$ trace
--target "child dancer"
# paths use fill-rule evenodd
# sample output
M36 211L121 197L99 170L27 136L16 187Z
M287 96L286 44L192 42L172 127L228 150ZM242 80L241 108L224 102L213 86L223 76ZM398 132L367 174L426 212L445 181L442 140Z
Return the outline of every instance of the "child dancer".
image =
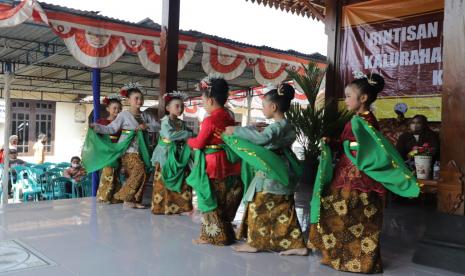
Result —
M121 183L119 181L118 174L119 170L117 168L109 167L103 168L100 176L100 180L99 187L97 193L97 199L99 202L110 203L118 203L119 201L113 198L114 193L118 192L121 187ZM108 125L115 120L117 116L122 110L122 105L120 99L116 97L110 98L104 98L103 102L106 106L106 110L108 114L107 118L103 118L99 119L96 123L102 125ZM120 135L122 131L117 131L119 132L109 135L109 137L113 143L117 143Z
M224 79L217 77L208 77L201 82L203 107L209 115L202 122L198 136L187 141L188 145L196 151L193 169L186 182L195 189L197 195L199 208L202 212L201 233L199 239L192 241L197 244L209 243L215 245L226 245L231 243L236 239L231 223L235 216L242 194L242 185L238 176L240 172L240 163L233 164L227 158L222 139L215 133L224 131L227 126L235 126L235 121L224 107L228 98L229 88L227 83Z
M190 155L190 150L185 143L187 139L193 136L192 131L187 128L185 122L179 119L184 110L184 105L183 101L187 98L185 94L177 92L166 94L165 98L166 110L168 114L162 118L159 142L152 155L152 163L155 168L151 211L155 214L179 214L192 211L192 189L185 182L185 168ZM166 166L170 166L170 162L166 161L184 163L184 166L176 167L165 167ZM184 146L188 149L187 154L183 154L185 151Z
M108 125L93 124L91 125L97 133L106 134L111 134L116 133L121 130L121 134L118 143L125 141L132 131L145 131L150 128L153 132L159 129L159 124L151 117L144 113L140 110L143 104L144 98L138 84L130 84L122 90L122 96L128 98L130 109L122 112L118 114L115 120ZM142 198L143 188L146 178L146 169L140 155L140 147L146 148L146 145L139 145L139 139L133 139L121 159L122 167L127 174L126 184L113 196L117 200L122 200L125 206L139 209L146 208L141 204Z
M321 173L320 168L315 185L312 201L311 216L311 224L308 246L313 249L319 249L322 253L322 263L328 265L337 270L343 271L365 273L382 273L382 265L380 251L380 235L383 219L383 204L386 188L393 192L403 196L418 196L419 189L415 179L409 170L404 166L401 158L392 145L383 138L375 129L379 128L376 118L370 111L370 107L384 87L384 80L378 73L367 76L358 71L355 80L345 87L345 102L348 109L356 114L351 121L347 123L339 140L336 144L341 152L334 171L334 177L328 179L328 187L319 189L319 181L332 173ZM324 163L331 164L324 161L327 154L323 152L319 167Z
M306 255L308 250L305 245L295 209L294 196L297 179L289 161L284 151L291 152L291 147L297 136L292 126L285 118L285 113L289 110L291 101L294 97L295 92L293 87L288 84L281 84L277 89L273 89L266 94L263 103L263 113L267 119L274 119L273 123L269 125L261 132L249 127L227 127L225 134L241 138L270 150L279 156L287 167L272 167L271 170L287 170L290 177L288 186L270 178L265 171L257 171L248 188L244 200L248 203L237 238L247 238L247 243L233 247L234 250L241 252L252 252L272 250L281 252L282 255Z

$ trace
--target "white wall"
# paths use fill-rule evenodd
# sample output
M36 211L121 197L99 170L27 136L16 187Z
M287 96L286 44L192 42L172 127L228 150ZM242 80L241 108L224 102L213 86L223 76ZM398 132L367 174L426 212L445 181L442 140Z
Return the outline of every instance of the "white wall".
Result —
M72 156L80 156L82 146L86 133L88 123L76 123L74 119L74 114L76 103L64 103L56 102L55 136L54 156L46 156L46 161L55 162L62 162L64 161L69 162ZM86 106L87 118L93 108L90 104Z
M45 155L45 162L69 162L72 156L81 156L81 149L86 133L88 123L75 123L74 115L76 103L72 103L56 102L55 126L54 147L54 155ZM93 108L91 104L86 104L86 119ZM33 156L21 156L20 158L29 162L33 162ZM2 130L3 124L0 124L0 130Z

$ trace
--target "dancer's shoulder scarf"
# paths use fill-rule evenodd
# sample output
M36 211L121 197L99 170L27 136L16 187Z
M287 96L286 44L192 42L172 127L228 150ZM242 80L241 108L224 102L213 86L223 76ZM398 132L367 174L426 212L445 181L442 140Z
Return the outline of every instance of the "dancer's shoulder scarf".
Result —
M185 143L180 143L178 144L172 141L168 142L164 139L160 139L158 143L168 147L168 156L166 161L162 168L161 176L164 184L167 189L176 192L181 192L183 181L185 177L185 171L187 167L191 154L191 150L189 146Z
M359 116L354 116L351 121L352 130L358 143L354 144L344 140L343 145L344 152L350 160L357 168L375 181L379 182L388 190L398 195L405 197L418 197L420 190L417 180L410 170L405 166L404 161L393 145L379 132ZM310 204L310 222L313 224L319 222L321 195L327 185L331 183L333 177L332 154L330 148L327 144L322 143L322 149L312 197ZM353 156L352 151L357 151L356 156Z
M117 167L119 158L124 154L130 145L133 139L137 139L140 156L145 165L147 170L151 168L149 151L147 146L147 142L143 132L141 131L128 130L126 139L117 143L113 143L108 135L98 135L93 129L89 128L84 143L81 154L83 165L87 172L94 172L102 169L105 167Z

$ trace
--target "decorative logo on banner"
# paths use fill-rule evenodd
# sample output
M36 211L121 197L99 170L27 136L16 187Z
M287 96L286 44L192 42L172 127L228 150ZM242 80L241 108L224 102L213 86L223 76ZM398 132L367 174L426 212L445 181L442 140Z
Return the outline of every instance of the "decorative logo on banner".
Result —
M412 0L393 0L391 1L369 1L347 6L343 10L344 29L342 34L343 42L340 59L340 67L343 85L353 80L352 72L361 71L366 74L373 72L378 73L384 77L386 85L375 105L377 116L382 117L395 117L394 108L395 104L401 102L411 105L407 115L412 116L418 113L425 114L431 119L440 120L440 105L432 102L430 97L439 97L442 91L442 63L443 1L431 0L420 1ZM343 97L341 89L339 96Z

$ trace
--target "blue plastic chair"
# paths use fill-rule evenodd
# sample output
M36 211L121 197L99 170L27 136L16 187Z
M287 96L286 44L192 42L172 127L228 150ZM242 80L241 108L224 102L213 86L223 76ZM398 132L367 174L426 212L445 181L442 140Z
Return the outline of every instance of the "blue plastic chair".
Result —
M20 196L20 191L22 191L23 187L22 187L24 175L26 175L30 174L29 168L25 166L19 165L17 165L10 168L10 181L12 186L13 198L15 202L19 202Z
M64 177L57 177L52 180L53 194L53 199L61 199L72 198L73 196L72 188L73 184L71 179Z
M41 184L42 190L41 197L46 200L51 200L55 199L55 192L54 179L61 177L62 177L61 171L59 172L54 172L46 171L48 172L44 173L42 177L43 181Z
M40 197L44 200L53 200L55 195L53 183L46 182L41 185L41 190Z
M44 170L40 169L41 168L37 168L33 166L28 168L31 171L32 175L36 181L40 183L40 182L45 181L45 174Z
M89 174L84 177L78 183L74 182L74 187L73 189L75 198L76 197L88 197L92 195L92 181L91 174Z
M32 172L28 169L23 170L17 172L17 181L16 185L14 189L15 199L19 200L22 196L23 202L27 202L30 196L34 201L38 201L40 195L42 191L41 185L32 177Z
M44 162L42 165L46 166L46 169L47 171L56 167L58 166L54 163L48 162Z
M58 163L57 166L59 168L65 169L70 167L72 165L68 162L60 162L62 163Z
M51 174L56 175L63 176L64 170L64 169L57 167L50 169L46 171L46 174Z
M48 166L44 164L39 164L31 166L33 168L37 170L39 170L43 172L46 172L48 170Z

